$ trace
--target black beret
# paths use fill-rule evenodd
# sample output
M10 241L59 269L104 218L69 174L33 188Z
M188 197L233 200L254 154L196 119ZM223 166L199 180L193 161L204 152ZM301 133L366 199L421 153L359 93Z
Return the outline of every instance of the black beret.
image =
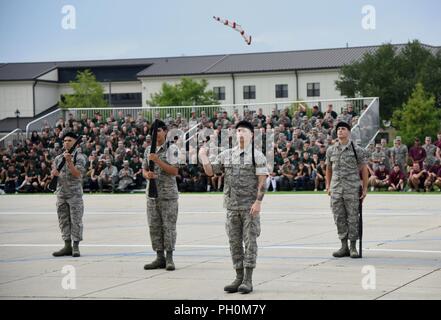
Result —
M66 132L68 133L64 134L63 140L65 137L70 137L76 139L78 139L78 137L75 133L71 132Z
M351 130L351 126L346 122L345 121L341 121L336 125L336 129L337 131L339 127L344 127L348 129L349 131Z
M153 124L154 125L156 122L157 128L160 128L166 130L168 129L167 126L162 120L156 119ZM153 126L152 127L153 130Z
M236 126L236 129L240 128L240 127L249 129L252 132L250 133L254 133L254 127L250 122L243 120L239 122L238 122Z

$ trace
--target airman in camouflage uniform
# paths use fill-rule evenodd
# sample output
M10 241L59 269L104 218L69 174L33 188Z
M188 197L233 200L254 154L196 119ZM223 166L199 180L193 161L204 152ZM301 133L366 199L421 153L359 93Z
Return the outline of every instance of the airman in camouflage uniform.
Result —
M146 193L147 199L147 216L152 246L157 255L156 259L151 263L144 266L145 270L164 268L169 271L175 270L175 266L173 260L173 253L175 246L177 233L176 228L178 213L178 191L176 177L178 174L178 147L174 144L167 145L166 141L167 127L164 122L158 120L157 144L156 153L150 153L150 147L147 148L144 155L143 170L143 174L147 181ZM148 194L150 179L155 179L157 184L158 198L149 198ZM149 171L149 159L155 162L154 172ZM164 249L167 253L164 257Z
M300 124L300 129L302 130L305 135L311 131L312 129L312 125L310 124L307 116L302 117L303 121L301 125Z
M426 158L424 162L425 167L427 170L433 166L435 162L436 158L436 147L433 143L432 145L432 141L431 137L426 137L425 139L425 143L422 147L426 152Z
M379 167L380 163L385 163L386 155L382 148L381 144L376 144L375 151L373 152L372 153L370 158L372 162L372 167L373 171L376 171Z
M352 115L348 113L348 109L347 107L343 107L342 110L342 114L341 114L338 116L340 120L345 122L349 124L350 122L351 124Z
M57 257L71 255L74 257L80 257L79 243L83 238L83 226L82 219L84 210L83 197L83 178L86 172L86 158L78 148L71 155L66 151L62 154L56 157L53 165L52 176L58 176L58 182L56 191L57 199L57 211L60 228L65 245L61 250L53 253L53 256ZM69 150L74 144L76 139L76 135L72 133L66 133L64 136L64 146L65 150ZM64 157L67 161L59 173L56 169Z
M269 173L265 156L259 151L254 149L254 145L251 141L254 129L251 123L247 121L240 121L236 126L239 145L224 151L209 160L207 156L207 150L203 147L200 151L199 155L205 171L208 176L224 172L224 206L227 210L226 225L226 231L228 235L233 266L236 271L236 278L231 284L226 286L224 290L231 293L236 292L248 293L252 291L252 276L253 270L256 266L257 250L257 238L260 234L260 219L259 215L261 203L264 195L266 178Z
M341 240L342 246L339 250L333 253L333 257L340 257L349 256L354 259L359 257L356 247L356 242L359 238L359 201L364 199L367 193L368 181L367 158L363 149L356 145L349 139L350 131L350 125L344 122L339 122L336 128L339 141L327 149L326 160L327 167L326 172L326 185L328 193L331 197L331 206L338 232L339 239ZM360 198L359 194L360 180L360 169L363 177L363 192ZM348 237L350 241L350 248L348 248ZM357 157L356 157L352 146L354 146Z
M392 155L392 148L387 147L387 140L384 138L382 138L381 141L382 150L385 154L386 157L384 161L386 168L386 169L389 173L393 168L391 163Z
M394 147L392 148L393 164L397 163L400 167L401 172L405 173L406 175L407 171L408 150L408 148L405 144L401 144L401 137L397 136L394 142Z
M125 191L129 186L129 185L133 183L134 175L133 169L129 167L129 162L125 159L123 163L123 167L119 172L119 181L118 190L121 191Z

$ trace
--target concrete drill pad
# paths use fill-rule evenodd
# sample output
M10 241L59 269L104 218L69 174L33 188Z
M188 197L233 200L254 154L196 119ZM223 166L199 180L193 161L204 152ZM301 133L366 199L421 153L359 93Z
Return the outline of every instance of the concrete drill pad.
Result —
M0 197L0 299L188 299L197 300L304 299L440 299L441 293L441 195L369 194L364 207L364 259L335 259L330 255L339 245L327 195L319 194L269 194L265 197L261 219L262 233L258 240L259 246L257 265L254 275L254 291L251 295L225 294L222 287L234 278L225 229L225 211L222 207L222 194L182 194L179 201L178 236L175 254L176 271L155 270L143 271L143 265L154 259L147 227L144 195L85 195L84 240L81 244L81 258L54 258L50 254L62 246L55 209L55 195L17 195ZM62 287L64 266L74 266L76 275L76 290L67 290ZM376 284L375 288L362 288L362 281L366 274L361 272L365 266L374 266Z

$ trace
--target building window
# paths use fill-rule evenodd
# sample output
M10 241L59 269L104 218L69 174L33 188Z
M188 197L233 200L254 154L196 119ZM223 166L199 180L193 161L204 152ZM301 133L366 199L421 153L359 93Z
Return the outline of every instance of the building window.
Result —
M279 84L275 86L276 94L276 98L288 98L288 85L286 84Z
M111 96L111 101L109 99L109 94L104 94L104 99L110 103L111 102L112 106L141 106L142 104L142 94L140 93L118 93L116 94L112 93Z
M215 99L220 101L225 100L225 87L214 87L213 90L214 95Z
M243 89L243 99L256 99L256 87L254 86L244 86Z
M307 96L310 97L319 97L320 95L320 83L307 83Z

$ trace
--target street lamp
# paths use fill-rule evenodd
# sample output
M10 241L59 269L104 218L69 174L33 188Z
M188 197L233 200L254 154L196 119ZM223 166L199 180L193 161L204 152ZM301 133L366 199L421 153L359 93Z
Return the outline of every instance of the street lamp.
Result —
M19 128L19 120L20 114L21 114L19 110L17 109L15 112L16 119L17 123L17 128Z

